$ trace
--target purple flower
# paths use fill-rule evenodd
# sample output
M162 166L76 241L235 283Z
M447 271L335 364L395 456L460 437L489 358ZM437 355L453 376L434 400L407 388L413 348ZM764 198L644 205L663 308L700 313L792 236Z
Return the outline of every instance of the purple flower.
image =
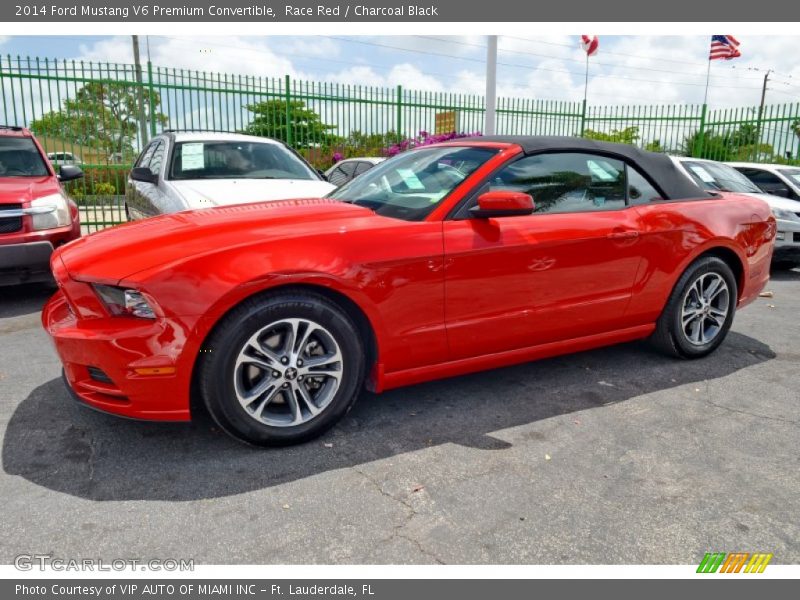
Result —
M333 164L335 164L342 160L344 158L342 154L341 153L337 151L338 152L334 152L332 159L333 159Z

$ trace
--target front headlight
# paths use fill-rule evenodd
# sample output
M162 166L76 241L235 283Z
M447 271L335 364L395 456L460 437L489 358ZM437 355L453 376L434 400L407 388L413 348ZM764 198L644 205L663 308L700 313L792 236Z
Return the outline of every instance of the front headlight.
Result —
M795 221L800 221L800 216L793 212L789 210L773 208L771 210L776 219L788 220Z
M66 198L60 194L53 194L45 197L38 198L32 201L29 208L25 212L32 216L33 226L33 230L43 230L68 226L70 223L70 215L69 206Z
M129 316L150 319L155 319L156 315L153 309L148 303L142 293L136 290L106 285L96 284L92 286L111 314L117 316Z

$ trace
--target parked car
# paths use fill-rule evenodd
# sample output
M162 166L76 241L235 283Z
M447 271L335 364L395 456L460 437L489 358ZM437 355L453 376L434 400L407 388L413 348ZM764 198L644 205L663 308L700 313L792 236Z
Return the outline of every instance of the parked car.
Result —
M323 173L327 181L336 186L341 186L387 159L383 157L359 157L341 160Z
M201 132L166 132L153 138L139 156L130 173L125 199L126 215L133 220L190 209L207 208L222 205L291 198L323 196L335 187L326 181L296 153L279 141L249 135Z
M747 194L764 200L769 206L778 223L772 265L778 269L790 269L800 265L800 202L783 197L764 193L746 177L730 165L710 160L682 157L673 157L684 173L704 189L714 192L719 191Z
M80 231L78 208L63 189L60 183L82 177L82 171L76 166L62 165L57 176L32 132L24 128L0 125L0 285L51 280L49 262L53 249L79 237Z
M184 212L95 233L57 252L52 262L60 287L41 315L63 363L67 385L82 403L122 416L160 420L189 420L191 391L195 391L222 429L252 444L276 445L300 442L321 434L348 412L365 384L372 392L646 337L671 356L696 358L708 355L723 342L737 309L752 302L767 283L776 224L765 201L746 195L709 194L683 175L668 157L621 145L575 138L486 136L412 149L384 162L322 199L289 200Z
M793 200L800 200L800 167L776 164L768 164L737 162L729 162L728 164L744 175L762 191L768 194L784 197Z
M80 157L70 152L52 152L47 154L47 158L53 166L71 165L78 166L82 164L82 161Z

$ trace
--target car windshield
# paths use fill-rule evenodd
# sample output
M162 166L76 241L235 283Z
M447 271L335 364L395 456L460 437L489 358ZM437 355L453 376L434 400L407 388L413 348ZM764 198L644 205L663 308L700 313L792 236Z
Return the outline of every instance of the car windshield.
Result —
M0 177L41 177L49 175L49 171L41 154L31 138L23 137L6 137L0 136Z
M720 163L692 161L683 161L683 165L695 181L703 188L707 190L741 193L762 193L760 189L742 174L732 167Z
M331 193L329 197L369 208L383 216L411 221L423 220L465 179L495 154L498 150L479 147L460 147L449 146L414 150L401 154L378 165Z
M795 168L793 169L778 169L778 172L786 177L795 185L800 186L800 168Z
M178 180L201 179L285 179L319 180L319 176L297 156L281 144L262 142L240 141L195 141L176 143L170 170L170 179Z

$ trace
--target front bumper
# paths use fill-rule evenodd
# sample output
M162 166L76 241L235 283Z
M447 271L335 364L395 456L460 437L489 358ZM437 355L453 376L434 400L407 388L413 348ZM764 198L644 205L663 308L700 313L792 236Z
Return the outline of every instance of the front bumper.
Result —
M774 245L773 262L795 262L800 264L800 222L777 219L777 231Z
M73 395L81 402L100 411L135 419L166 421L186 421L190 419L189 396L192 365L182 369L177 367L181 341L186 339L184 331L177 331L174 324L162 319L152 321L132 318L114 317L78 320L74 315L63 292L59 291L48 302L42 311L42 324L51 337L64 368L64 377Z
M52 277L49 265L50 259L54 249L52 243L47 241L25 243L5 244L0 245L0 285L12 285L29 282L52 281Z

